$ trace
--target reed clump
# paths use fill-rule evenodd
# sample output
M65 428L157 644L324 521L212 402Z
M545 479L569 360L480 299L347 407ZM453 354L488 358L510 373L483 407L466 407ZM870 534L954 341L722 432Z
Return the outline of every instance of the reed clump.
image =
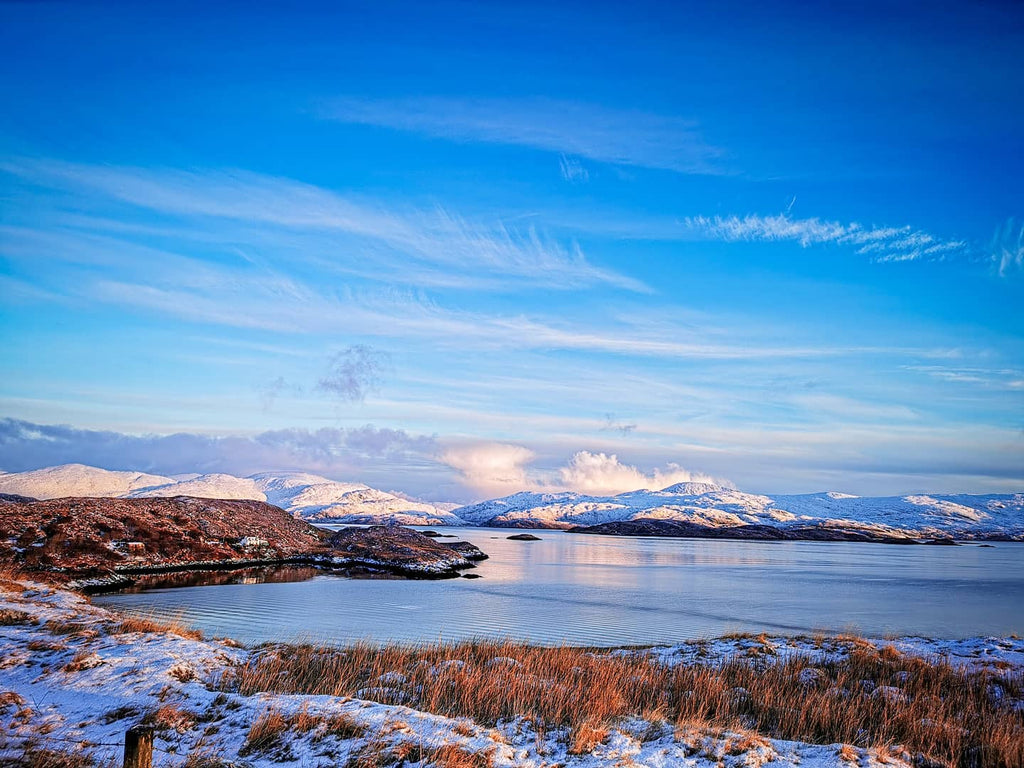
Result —
M1024 697L1024 673L969 669L874 647L869 642L848 644L849 652L835 659L813 661L803 657L735 656L718 662L668 665L643 652L627 653L568 647L544 648L509 642L482 641L424 647L354 645L343 650L309 645L269 646L225 680L224 685L245 695L263 692L348 696L387 702L401 701L416 708L451 717L467 717L486 726L518 717L528 718L540 732L566 728L574 751L595 745L617 720L630 716L655 716L674 726L737 731L820 744L845 744L882 749L898 746L921 764L1001 768L1024 765L1024 713L1004 703Z
M193 628L180 620L164 621L153 618L140 616L126 616L110 629L110 634L143 633L160 633L173 634L187 639L202 640L203 636L201 631Z

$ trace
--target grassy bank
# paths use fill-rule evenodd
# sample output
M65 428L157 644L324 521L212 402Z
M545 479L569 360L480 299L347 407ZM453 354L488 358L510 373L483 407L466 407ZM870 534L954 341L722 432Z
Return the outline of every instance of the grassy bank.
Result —
M247 695L264 692L367 697L489 725L526 717L538 732L568 729L572 752L587 753L619 721L636 716L650 723L653 735L667 728L693 727L820 744L840 743L908 753L923 766L1024 766L1024 713L1005 702L1024 698L1024 671L978 670L908 655L855 638L848 639L850 651L835 658L778 657L770 639L763 638L741 655L694 664L668 664L645 652L606 652L575 648L543 648L511 643L476 642L423 648L355 646L338 650L308 645L275 647L257 655L222 681L225 688Z

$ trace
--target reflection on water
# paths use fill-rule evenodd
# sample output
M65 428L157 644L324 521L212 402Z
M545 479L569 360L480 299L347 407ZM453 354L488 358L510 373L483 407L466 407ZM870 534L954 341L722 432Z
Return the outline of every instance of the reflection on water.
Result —
M241 584L234 580L98 597L93 601L164 618L181 618L212 634L252 641L306 639L340 643L356 640L438 641L483 636L505 636L537 642L606 645L661 643L738 631L786 633L853 630L872 635L891 633L947 637L1024 632L1024 544L1000 544L994 547L918 547L850 543L721 541L587 536L536 530L542 541L509 541L507 529L449 528L491 555L474 572L483 578L440 581L354 580L300 568L247 576L259 583Z
M137 593L160 589L236 584L288 583L308 580L322 573L320 569L304 566L266 566L231 570L213 570L167 573L161 573L133 576L134 585L119 591L123 593Z

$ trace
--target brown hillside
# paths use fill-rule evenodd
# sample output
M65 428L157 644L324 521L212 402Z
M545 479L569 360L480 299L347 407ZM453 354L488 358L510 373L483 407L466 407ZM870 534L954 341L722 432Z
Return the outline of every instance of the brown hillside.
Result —
M28 502L0 501L0 559L31 570L65 571L80 575L102 575L116 568L142 568L171 566L208 561L255 560L278 560L308 554L325 554L324 532L265 502L174 497L130 499L110 498L69 498Z

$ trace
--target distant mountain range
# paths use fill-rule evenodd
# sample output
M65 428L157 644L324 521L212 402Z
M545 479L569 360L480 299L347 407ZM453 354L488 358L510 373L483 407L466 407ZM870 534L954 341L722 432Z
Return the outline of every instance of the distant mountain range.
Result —
M243 477L221 474L189 475L170 477L133 472L114 472L76 464L18 473L0 473L0 492L44 499L68 496L141 497L191 496L226 499L253 499L277 505L299 517L316 522L363 523L397 523L407 525L486 525L502 527L566 529L639 520L670 521L712 529L765 525L783 531L813 528L862 533L872 537L907 538L1024 538L1024 493L977 495L915 495L895 497L859 497L835 492L769 496L747 493L707 483L680 483L657 491L641 490L609 496L592 496L573 492L551 493L524 492L467 506L413 501L357 483L345 483L302 472L266 472Z
M706 483L676 483L658 491L640 490L609 496L590 496L573 492L551 493L524 492L456 509L452 512L470 524L505 527L570 528L638 520L655 520L681 522L713 529L755 525L785 530L818 527L856 531L883 537L1024 538L1024 494L972 495L916 495L897 497L861 497L832 492L798 495L767 496L747 493Z
M34 471L0 474L0 492L44 499L78 496L134 498L186 496L205 498L266 501L308 521L360 524L395 523L406 525L456 525L464 523L450 512L454 504L434 504L410 500L357 483L346 483L303 472L270 472L241 477L225 474L184 475L171 477L128 471L110 471L79 464L69 464Z

